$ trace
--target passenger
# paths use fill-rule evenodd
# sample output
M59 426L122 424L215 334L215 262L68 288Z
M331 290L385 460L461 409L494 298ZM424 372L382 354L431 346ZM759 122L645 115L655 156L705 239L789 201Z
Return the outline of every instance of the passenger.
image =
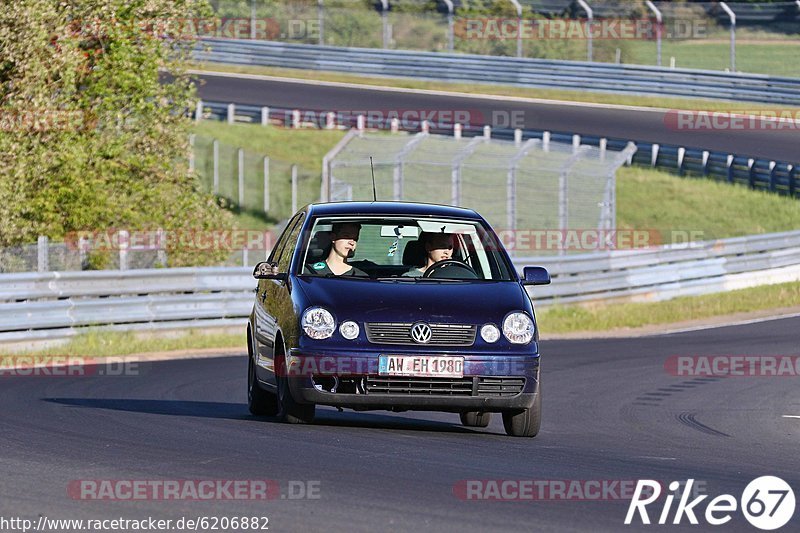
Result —
M325 261L322 261L306 266L306 272L314 275L359 276L368 277L365 272L348 264L346 260L354 256L360 233L361 225L357 223L346 222L333 224L331 237L332 241L330 251Z
M453 241L452 234L423 232L419 238L419 242L423 244L426 253L425 264L420 267L414 267L402 275L404 277L419 277L423 276L427 269L437 262L449 259L452 259L453 251Z

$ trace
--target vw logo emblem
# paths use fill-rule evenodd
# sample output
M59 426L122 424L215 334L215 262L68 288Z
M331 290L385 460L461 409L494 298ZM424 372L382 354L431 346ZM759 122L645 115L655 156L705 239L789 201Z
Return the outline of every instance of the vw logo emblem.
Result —
M411 329L411 336L413 341L420 344L426 344L431 340L432 334L431 328L426 324L421 322L413 325Z

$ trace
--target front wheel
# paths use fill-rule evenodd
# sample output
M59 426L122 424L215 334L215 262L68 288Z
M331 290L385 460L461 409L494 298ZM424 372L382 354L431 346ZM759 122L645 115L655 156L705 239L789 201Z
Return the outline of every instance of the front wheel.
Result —
M262 389L258 383L255 370L255 365L252 357L249 357L248 372L248 406L249 410L253 415L260 416L274 416L278 414L278 400L276 395Z
M474 411L460 412L460 417L462 425L469 427L485 428L489 425L491 418L491 413Z
M289 386L289 378L280 368L276 375L278 390L279 418L288 423L293 424L308 424L313 421L315 414L315 404L301 404L296 402L291 393ZM281 360L281 368L285 368L285 363Z
M503 422L507 435L518 437L534 437L539 433L541 422L541 387L537 393L536 398L532 407L527 409L508 411L503 412Z

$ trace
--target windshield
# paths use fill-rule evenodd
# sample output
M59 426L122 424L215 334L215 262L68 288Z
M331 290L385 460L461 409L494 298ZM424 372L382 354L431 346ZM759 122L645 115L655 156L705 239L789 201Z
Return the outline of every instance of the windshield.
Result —
M494 234L480 222L472 220L400 217L325 217L315 220L309 233L303 241L305 247L301 253L300 275L335 277L349 277L416 282L439 280L463 280L510 281L514 279Z

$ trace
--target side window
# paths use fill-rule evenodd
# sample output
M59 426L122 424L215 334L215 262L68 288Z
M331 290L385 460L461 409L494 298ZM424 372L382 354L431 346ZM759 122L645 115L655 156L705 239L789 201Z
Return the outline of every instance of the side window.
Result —
M299 214L289 221L279 238L269 257L268 261L272 263L276 263L280 264L282 256L291 232L298 220L300 220L302 214Z
M288 272L293 254L296 248L299 235L303 224L304 214L301 213L296 220L288 233L284 247L278 260L278 267L280 272Z

